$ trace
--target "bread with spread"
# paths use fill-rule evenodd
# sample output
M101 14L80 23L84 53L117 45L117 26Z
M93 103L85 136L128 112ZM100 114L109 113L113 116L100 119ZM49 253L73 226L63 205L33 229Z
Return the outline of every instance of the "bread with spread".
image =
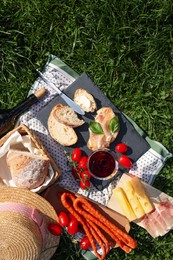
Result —
M84 89L80 88L78 90L77 88L74 94L74 102L79 106L86 112L94 112L97 108L97 107L94 97L88 92Z

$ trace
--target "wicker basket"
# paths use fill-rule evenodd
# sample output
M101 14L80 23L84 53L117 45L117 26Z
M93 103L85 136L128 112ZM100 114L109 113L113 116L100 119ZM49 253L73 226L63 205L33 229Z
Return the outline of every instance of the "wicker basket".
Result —
M18 131L22 136L29 135L31 140L31 143L33 147L37 148L42 155L46 155L49 158L50 162L51 165L54 171L54 175L53 177L48 184L48 185L46 188L50 186L51 185L60 177L61 173L60 169L53 159L49 154L46 149L43 145L40 140L31 129L30 129L25 125L23 124L15 128L9 132L4 136L0 139L0 147L4 144L9 137L16 131ZM40 189L39 192L43 191L45 188L46 187L44 187Z

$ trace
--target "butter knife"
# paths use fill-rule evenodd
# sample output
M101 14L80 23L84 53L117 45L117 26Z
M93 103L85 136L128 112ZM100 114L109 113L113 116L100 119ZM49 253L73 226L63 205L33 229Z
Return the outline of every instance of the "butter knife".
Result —
M47 84L54 89L67 104L77 113L81 115L84 115L85 113L76 103L65 94L53 83L46 77L45 78L44 74L37 70L37 71L39 75L46 84Z

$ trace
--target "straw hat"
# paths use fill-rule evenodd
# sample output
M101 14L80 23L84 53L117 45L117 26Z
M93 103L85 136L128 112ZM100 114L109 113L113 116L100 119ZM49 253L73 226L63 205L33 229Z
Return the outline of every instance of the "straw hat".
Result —
M0 260L46 260L50 259L55 252L57 247L59 243L60 237L52 235L48 230L47 227L50 223L57 223L57 215L54 209L49 202L39 195L28 190L20 188L12 187L0 187Z

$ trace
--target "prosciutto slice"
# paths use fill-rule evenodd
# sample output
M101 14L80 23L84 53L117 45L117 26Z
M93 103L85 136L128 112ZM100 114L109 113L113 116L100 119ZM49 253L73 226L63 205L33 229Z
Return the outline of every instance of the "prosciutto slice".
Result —
M162 202L157 205L157 210L159 213L164 219L167 225L167 230L168 230L172 229L173 225L173 205L169 202L171 201L167 200L163 202Z
M173 228L173 206L169 200L165 200L167 201L162 201L159 203L155 204L155 210L152 212L146 215L141 222L141 226L147 230L150 235L154 238L156 237L165 235L168 232Z
M148 232L153 238L164 235L166 233L167 227L167 226L164 220L160 214L159 214L156 209L155 211L149 214L143 219L142 224L142 225Z
M90 150L95 150L99 149L108 148L111 142L112 143L114 141L118 134L118 130L114 133L111 132L108 126L112 118L113 118L116 116L112 109L109 107L103 107L97 111L97 114L94 121L100 123L104 133L102 134L93 134L89 128L89 135L90 133L89 139L87 145Z

